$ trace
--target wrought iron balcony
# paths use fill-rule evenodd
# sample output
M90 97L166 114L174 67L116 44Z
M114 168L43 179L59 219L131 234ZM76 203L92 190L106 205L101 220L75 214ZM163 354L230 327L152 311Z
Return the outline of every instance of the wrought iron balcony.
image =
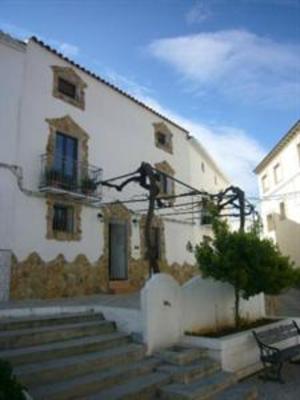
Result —
M73 197L94 200L101 200L101 187L98 183L101 181L102 173L102 169L88 164L84 162L80 162L70 158L63 158L56 155L43 154L41 157L41 171L39 187L41 191L56 193L66 193Z

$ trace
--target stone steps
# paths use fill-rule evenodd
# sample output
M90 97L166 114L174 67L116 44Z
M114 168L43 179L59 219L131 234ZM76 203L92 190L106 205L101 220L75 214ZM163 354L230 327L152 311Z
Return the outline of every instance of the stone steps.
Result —
M256 387L250 384L239 383L239 384L229 388L222 392L217 394L216 396L213 396L211 400L256 400L258 395Z
M205 377L210 375L220 370L220 365L216 362L208 358L203 359L188 365L170 365L166 364L158 367L158 371L170 374L174 382L182 383L187 384L193 381L198 380Z
M35 328L56 325L70 324L78 322L83 322L104 320L103 313L88 312L90 313L75 313L71 314L67 313L58 315L40 316L36 316L21 318L6 318L0 320L0 332L8 330L13 330L31 328Z
M145 359L137 362L113 367L109 369L105 369L92 373L78 377L74 379L68 379L54 385L52 384L37 387L31 392L34 398L52 400L68 400L75 399L80 397L94 394L104 390L112 386L123 384L142 375L150 374L158 364L158 361L154 359Z
M211 398L212 396L234 384L236 380L233 374L221 371L209 376L189 384L177 383L173 383L168 385L161 389L161 398L165 400L205 400Z
M6 350L0 352L0 358L7 359L15 366L20 366L20 365L46 361L59 358L104 350L111 347L120 346L130 342L130 337L129 335L117 332L95 336L91 336L85 337L47 344Z
M60 382L64 380L79 376L116 365L124 364L141 360L146 353L143 345L129 344L122 347L113 348L98 352L96 352L47 361L42 363L28 364L15 368L15 373L20 380L27 386L30 388L36 386L38 381L39 385L54 382Z
M170 378L167 374L155 372L131 380L126 383L119 385L117 385L110 389L98 392L90 396L84 397L80 397L81 400L148 400L152 400L156 399L156 393L159 387L169 382Z
M88 336L93 336L105 333L110 333L115 331L115 324L104 320L102 321L79 322L70 324L54 325L35 328L30 328L14 330L8 330L0 333L0 349L5 349L20 348L26 346L32 346L70 339Z
M9 360L14 367L14 372L20 382L26 386L30 395L36 400L42 399L57 400L63 400L80 398L86 399L90 396L106 399L130 398L135 399L154 398L158 387L170 381L169 375L154 371L160 362L157 358L145 357L145 345L133 343L130 336L117 331L115 323L104 320L102 314L88 313L86 314L64 315L45 317L37 317L1 320L0 325L3 329L0 334L0 358Z
M156 354L156 357L169 364L178 365L187 365L187 364L197 360L202 359L207 356L207 352L205 349L197 348L193 348L185 346L176 345L169 348L162 350Z
M117 331L115 323L107 321L99 314L89 312L85 314L69 314L45 317L36 317L0 320L0 327L0 358L9 360L14 367L14 371L19 381L27 387L34 400L69 400L73 399L90 400L155 400L159 399L176 400L256 400L256 392L252 388L235 385L236 381L235 375L220 371L220 365L209 358L205 349L193 348L179 345L160 351L153 357L145 357L145 345L133 342L130 336Z
M257 395L255 388L244 387L237 383L237 379L235 374L222 371L219 364L215 361L207 357L206 351L202 349L190 348L182 346L174 346L159 353L158 358L163 360L164 364L159 366L157 370L168 374L171 378L172 382L164 386L159 388L159 398L166 400L255 400Z

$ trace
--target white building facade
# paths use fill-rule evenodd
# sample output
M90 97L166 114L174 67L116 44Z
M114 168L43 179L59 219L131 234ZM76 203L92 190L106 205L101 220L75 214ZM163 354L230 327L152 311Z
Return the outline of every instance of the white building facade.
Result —
M67 59L35 38L30 39L26 44L0 33L0 131L1 135L0 158L0 238L1 260L0 281L6 282L0 290L2 298L42 298L63 297L108 292L133 290L142 287L149 274L145 251L144 227L147 203L125 203L129 199L145 198L147 193L138 184L132 184L121 192L97 184L102 180L135 171L144 160L158 169L194 187L216 193L229 185L228 180L202 147L186 130L80 66ZM161 270L171 272L181 283L198 272L191 249L207 231L195 217L191 219L169 215L155 218L154 226L158 249L157 254ZM183 190L176 182L162 179L159 183L163 195L175 196ZM180 201L174 198L174 205Z
M255 171L258 177L260 194L262 200L261 209L265 236L274 240L278 245L283 254L288 255L295 264L295 266L300 267L300 121L298 121L286 134L256 168Z

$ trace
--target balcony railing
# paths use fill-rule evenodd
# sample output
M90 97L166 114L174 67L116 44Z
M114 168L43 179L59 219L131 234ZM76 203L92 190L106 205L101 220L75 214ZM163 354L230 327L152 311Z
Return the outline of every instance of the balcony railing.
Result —
M77 197L92 199L96 200L101 198L101 187L98 183L101 181L102 173L102 169L88 164L84 162L79 162L71 158L65 158L55 155L43 154L41 157L41 171L39 187L41 191L57 192L58 193L66 192Z

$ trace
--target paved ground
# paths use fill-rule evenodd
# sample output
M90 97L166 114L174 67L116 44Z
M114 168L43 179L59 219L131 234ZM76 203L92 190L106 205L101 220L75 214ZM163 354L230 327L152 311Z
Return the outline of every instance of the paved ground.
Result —
M69 306L92 305L101 305L105 306L126 308L139 309L140 307L140 292L135 292L137 293L115 295L103 294L99 295L87 296L71 298L49 299L45 300L24 300L12 301L0 303L0 309L8 309L41 307L58 306Z
M300 365L290 364L286 364L283 369L283 376L286 383L284 384L269 381L265 382L258 378L258 374L252 377L245 380L243 382L251 383L255 384L258 389L258 400L300 400Z

